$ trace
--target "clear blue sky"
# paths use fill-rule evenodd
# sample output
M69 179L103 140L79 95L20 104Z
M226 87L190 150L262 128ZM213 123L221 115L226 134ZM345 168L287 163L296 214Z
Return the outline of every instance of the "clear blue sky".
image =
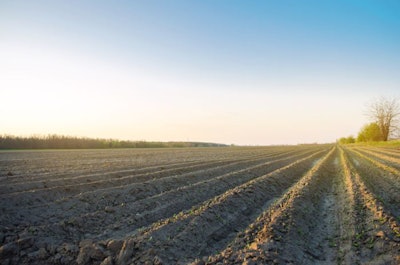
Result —
M400 97L400 1L231 1L173 1L144 1L0 1L0 134L26 135L55 133L81 136L115 138L135 140L173 140L208 141L241 144L288 144L310 142L330 142L342 136L356 133L367 120L363 113L368 102L379 96Z

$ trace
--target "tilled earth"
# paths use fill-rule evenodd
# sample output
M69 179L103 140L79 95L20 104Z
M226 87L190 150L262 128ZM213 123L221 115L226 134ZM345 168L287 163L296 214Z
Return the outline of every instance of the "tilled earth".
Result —
M42 151L1 151L0 157L0 264L239 264L400 264L400 150L358 146L354 147L326 145L299 145L298 146L160 149Z

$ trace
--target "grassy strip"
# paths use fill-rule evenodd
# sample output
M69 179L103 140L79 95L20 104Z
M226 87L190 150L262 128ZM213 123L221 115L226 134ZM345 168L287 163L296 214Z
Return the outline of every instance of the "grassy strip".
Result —
M400 140L390 140L388 141L366 142L362 142L350 144L346 144L349 146L366 146L381 147L397 149L400 149Z

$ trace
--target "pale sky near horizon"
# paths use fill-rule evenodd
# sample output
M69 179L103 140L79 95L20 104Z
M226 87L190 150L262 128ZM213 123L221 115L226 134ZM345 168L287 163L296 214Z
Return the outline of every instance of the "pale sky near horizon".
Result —
M249 145L288 144L319 142L332 142L341 136L355 135L368 120L364 114L366 103L381 96L400 97L400 1L309 1L172 0L168 1L16 1L0 0L0 133L27 136L34 134L52 134L133 140L164 141L199 141Z

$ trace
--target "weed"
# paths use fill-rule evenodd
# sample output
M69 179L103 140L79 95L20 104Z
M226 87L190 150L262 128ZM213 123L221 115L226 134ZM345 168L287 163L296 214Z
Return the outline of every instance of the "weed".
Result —
M342 263L344 260L344 256L345 254L343 250L338 250L337 261L338 264L342 264Z
M384 199L379 195L376 195L376 200L382 203L384 203Z
M380 224L382 224L386 223L387 219L384 217L380 217L375 220L379 221Z
M356 234L355 236L356 240L360 240L365 234L365 232L363 231L361 232Z
M331 238L333 239L329 239L329 247L333 248L336 247L337 247L337 242L336 244L335 239Z
M195 208L194 207L190 209L188 213L190 215L194 215L195 213Z
M69 208L69 210L76 208L76 204L72 204Z
M219 215L221 214L216 214L216 216L217 220L221 222L223 224L225 224L225 220Z
M372 249L374 246L375 239L372 237L368 239L366 243L368 248Z
M28 230L28 232L32 234L32 235L36 235L38 231L37 232L37 228L33 227L29 227Z
M301 228L298 228L297 231L298 235L302 237L304 234L304 233Z

